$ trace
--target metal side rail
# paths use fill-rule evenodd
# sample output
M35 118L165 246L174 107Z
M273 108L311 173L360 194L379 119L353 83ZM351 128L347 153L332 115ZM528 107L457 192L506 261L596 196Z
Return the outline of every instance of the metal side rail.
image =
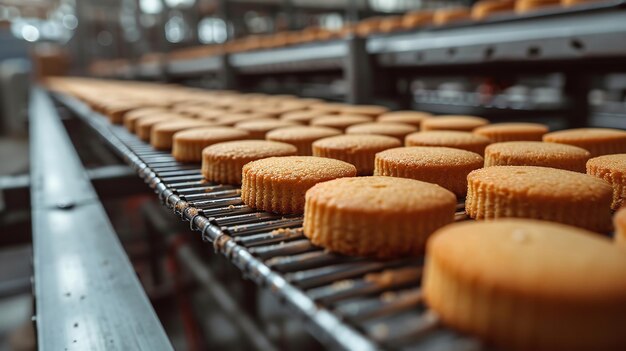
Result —
M626 57L626 46L621 44L626 32L626 10L623 0L593 2L569 8L551 7L523 15L513 14L496 15L484 21L477 21L442 27L438 27L412 32L375 36L368 39L367 52L377 55L378 63L383 66L407 67L491 64L498 62L514 63L548 61L564 61L584 63L587 59L618 58Z
M39 350L174 350L142 287L112 227L54 107L53 103L45 92L39 89L33 89L30 103L31 179L32 222L33 228L34 283L37 337Z
M302 233L302 216L284 216L253 210L241 202L239 187L209 183L202 179L199 165L178 163L168 152L157 151L120 126L111 125L106 118L90 110L86 105L71 97L57 95L58 100L97 131L138 173L158 195L162 203L183 219L189 221L192 230L199 231L203 240L211 242L214 248L242 270L244 276L269 289L302 317L314 336L329 347L353 350L387 349L392 350L430 349L479 350L482 346L475 340L458 334L440 325L436 316L425 307L419 287L423 260L416 258L383 261L342 256L328 252L311 244ZM464 215L459 211L456 218L463 221Z

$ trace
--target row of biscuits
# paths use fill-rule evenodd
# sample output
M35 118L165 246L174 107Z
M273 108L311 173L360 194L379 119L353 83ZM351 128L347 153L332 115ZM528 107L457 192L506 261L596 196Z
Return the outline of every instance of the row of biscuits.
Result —
M414 112L390 112L377 106L353 106L281 96L219 92L176 91L183 88L168 87L171 93L157 98L163 111L136 118L135 131L141 130L142 122L156 120L146 138L155 145L160 125L172 125L171 119L207 122L207 126L193 125L172 135L173 154L182 161L202 161L203 174L213 182L242 184L242 200L250 207L278 213L304 213L304 234L315 244L346 255L388 258L427 253L423 289L427 302L445 324L506 349L568 350L625 349L626 338L621 331L626 320L626 253L601 234L610 230L611 206L617 209L625 197L626 132L617 130L583 129L548 133L546 126L531 124L491 124L477 117L440 117ZM221 123L234 113L248 116L262 110L282 111L286 106L300 106L294 110L251 117L251 121L291 121L299 125L251 130ZM120 101L102 102L104 85L80 97L106 113L109 105L130 105L131 97L119 86L112 87ZM626 208L614 215L617 244L624 245ZM458 200L465 196L466 214L478 220L453 223ZM122 115L122 121L149 107L142 103ZM266 140L249 140L251 132L264 133ZM386 123L413 127L421 131L389 127ZM205 118L201 111L222 111ZM366 134L348 134L353 127ZM164 121L154 116L160 113L168 114ZM189 151L189 159L175 155ZM217 136L230 135L229 143ZM66 86L59 90L76 91Z
M338 39L351 35L365 37L375 34L414 30L422 27L433 26L441 26L460 21L482 21L498 14L509 13L524 14L544 8L556 8L560 6L565 8L599 0L483 0L475 3L471 8L458 6L435 9L427 9L407 12L403 15L381 16L367 18L355 23L349 23L338 29L327 29L315 26L311 26L299 31L284 31L272 34L260 35L253 35L232 40L227 43L194 48L183 49L171 54L170 59L188 59L196 57L226 53L233 53L264 49L268 49L319 41ZM146 61L154 60L153 55L147 55Z
M217 142L244 139L264 139L296 145L296 154L335 158L353 164L359 175L383 175L404 177L436 183L452 191L459 197L465 196L467 191L467 177L470 172L486 166L544 166L584 172L585 164L591 156L623 152L626 148L623 131L604 129L583 129L549 133L545 125L527 123L491 124L482 118L467 116L452 116L434 117L424 113L407 111L393 112L378 106L354 106L286 96L267 97L257 94L242 95L239 100L234 92L217 92L198 97L202 93L196 92L178 102L179 98L162 113L156 113L155 107L145 107L142 100L133 111L129 98L106 106L101 104L114 122L119 122L120 114L129 128L158 149L173 149L174 157L185 162L201 161L204 147ZM611 170L592 168L588 171L614 184L613 209L620 207L623 189L619 176L612 175ZM481 150L475 153L449 149L454 148L469 149L465 145L459 146L457 141L476 137L486 146L483 160ZM208 156L203 167L209 174L211 163ZM292 120L295 114L305 115L311 119ZM439 138L439 144L426 140L434 134ZM404 139L407 147L401 148L398 139ZM216 159L220 157L213 151L208 155ZM483 216L482 212L475 214L468 210L470 216ZM449 137L450 143L441 142L442 137ZM121 104L127 113L119 114ZM535 141L543 139L557 144ZM487 145L492 141L508 141ZM351 135L339 135L341 130ZM232 107L236 106L236 113L231 113ZM406 120L413 124L396 122ZM308 122L310 127L299 125ZM377 122L367 122L377 117ZM422 131L414 132L421 127Z

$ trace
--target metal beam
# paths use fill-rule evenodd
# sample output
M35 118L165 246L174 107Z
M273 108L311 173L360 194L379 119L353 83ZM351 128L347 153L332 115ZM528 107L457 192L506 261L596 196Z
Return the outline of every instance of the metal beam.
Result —
M36 324L39 350L173 350L171 345L115 233L61 122L49 97L42 90L36 89L32 93L30 106L31 148L31 195L33 226L34 276L36 308Z

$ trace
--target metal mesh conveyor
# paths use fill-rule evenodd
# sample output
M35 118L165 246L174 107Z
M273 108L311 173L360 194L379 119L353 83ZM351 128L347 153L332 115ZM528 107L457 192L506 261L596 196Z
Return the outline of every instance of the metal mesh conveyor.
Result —
M203 240L212 243L215 251L221 253L242 271L245 277L270 290L282 301L304 318L313 335L328 346L356 350L386 349L397 350L475 350L483 348L479 342L456 333L440 325L436 316L424 306L420 288L423 259L410 258L390 261L381 261L337 255L314 246L302 235L302 216L284 216L253 210L242 203L239 187L208 183L201 177L199 164L180 164L167 152L157 151L122 127L110 124L106 118L90 110L88 106L73 98L57 94L56 99L95 130L144 180L155 192L164 205L190 224L192 230L200 232ZM465 216L460 205L457 220L464 220Z

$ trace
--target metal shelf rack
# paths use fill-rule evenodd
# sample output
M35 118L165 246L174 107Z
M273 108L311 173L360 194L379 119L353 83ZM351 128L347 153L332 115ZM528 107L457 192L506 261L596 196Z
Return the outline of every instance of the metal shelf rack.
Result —
M452 77L461 75L507 77L540 73L561 73L565 78L564 95L568 105L563 107L561 117L567 127L589 126L591 110L587 101L594 75L624 71L623 60L626 56L626 46L622 43L626 32L626 0L606 0L568 8L550 7L523 15L506 13L481 21L464 21L441 27L425 27L413 31L376 35L366 38L350 37L340 40L303 44L282 48L261 50L165 62L164 80L180 82L187 78L212 77L211 85L224 89L255 90L254 84L264 77L274 79L280 76L301 79L312 74L329 73L344 81L346 86L344 100L350 103L381 103L400 108L410 108L412 95L406 89L408 79L420 77ZM145 68L136 65L131 68L137 78ZM128 72L115 77L133 77ZM507 111L493 110L502 115L507 115Z

